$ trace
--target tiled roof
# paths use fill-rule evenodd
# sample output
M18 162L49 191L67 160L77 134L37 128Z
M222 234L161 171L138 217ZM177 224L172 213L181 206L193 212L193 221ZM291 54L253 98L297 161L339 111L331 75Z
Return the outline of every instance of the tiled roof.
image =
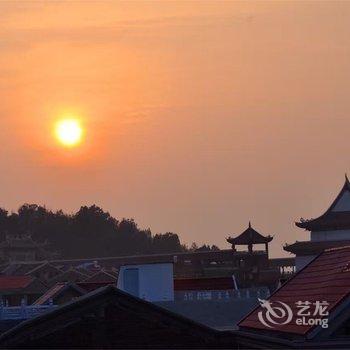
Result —
M73 282L82 281L89 277L89 276L86 275L74 269L70 269L66 271L65 271L49 280L49 284L52 285L57 283L58 282Z
M293 311L293 316L292 321L284 325L278 324L273 325L273 329L266 326L259 320L258 313L264 314L265 310L260 306L254 310L249 314L238 324L240 328L253 330L254 332L267 330L272 334L276 333L277 337L279 332L293 334L305 335L312 330L315 326L307 325L297 325L295 321L298 309L296 303L299 301L308 301L312 303L319 301L326 301L329 305L327 310L331 314L335 307L339 306L346 297L350 295L350 247L335 248L327 250L322 253L273 294L269 299L270 302L282 302L287 304Z
M58 283L55 285L44 294L32 304L37 305L42 305L49 301L52 298L63 289L65 288L66 284L67 283Z
M6 276L2 275L4 276L0 276L0 290L19 289L27 287L32 281L32 278L29 276Z
M86 280L85 278L85 282L101 282L112 283L117 281L117 276L115 276L107 272L102 270L89 277Z
M322 231L326 230L349 229L350 227L350 211L337 212L327 211L326 213L319 217L315 219L307 220L295 223L297 227L312 231L313 230Z
M93 315L92 319L97 321L89 324L89 330L93 330L94 324L98 329L98 317L93 314L106 305L113 305L118 320L118 314L122 313L122 321L118 321L120 325L111 336L116 332L120 340L125 339L125 343L116 343L121 344L120 348L137 348L134 344L147 344L149 348L185 348L191 334L197 334L195 341L196 348L216 348L220 345L219 340L221 333L213 329L151 303L142 300L120 290L113 286L107 286L94 291L34 318L22 322L0 336L0 347L5 348L36 347L35 345L29 346L39 339L50 335L59 337L55 332L61 335L60 348L69 348L64 344L71 344L71 339L62 338L71 334L71 324L81 324L83 331L87 327L83 315ZM160 334L165 333L164 337L169 337L171 329L180 340L185 339L180 345L174 346L170 339L167 343L159 344ZM143 337L141 342L132 343L134 338ZM147 331L151 329L152 333L143 333L143 326ZM233 348L232 341L224 348ZM138 332L128 332L133 326Z
M82 295L86 293L85 290L84 290L73 283L57 283L38 299L32 304L37 305L43 305L49 303L50 299L52 299L56 297L68 289L73 289L78 292Z
M346 246L350 245L350 240L340 241L341 240L335 241L330 241L326 240L328 241L298 241L292 244L287 245L283 247L284 250L294 254L303 255L303 254L308 255L317 255L326 249Z

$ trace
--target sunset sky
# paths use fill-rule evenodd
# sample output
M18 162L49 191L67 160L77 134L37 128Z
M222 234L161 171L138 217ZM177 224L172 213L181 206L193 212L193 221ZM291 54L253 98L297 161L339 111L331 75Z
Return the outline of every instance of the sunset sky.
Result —
M262 233L276 235L270 247L273 256L286 255L281 248L284 243L308 239L308 234L294 226L294 220L318 216L328 207L343 184L345 172L350 172L350 58L350 2L231 2L207 1L161 2L75 1L31 2L1 1L0 6L0 65L1 177L0 206L14 211L25 202L45 205L50 209L76 210L82 205L97 204L117 218L132 217L143 228L151 227L152 232L177 232L185 243L208 243L229 249L225 237L244 231L250 219L254 227ZM55 137L54 124L66 115L78 118L84 130L84 137L77 147L63 147Z

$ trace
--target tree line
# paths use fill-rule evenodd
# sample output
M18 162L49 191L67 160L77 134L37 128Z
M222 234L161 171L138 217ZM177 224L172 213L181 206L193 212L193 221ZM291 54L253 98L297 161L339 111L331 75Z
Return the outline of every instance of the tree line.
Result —
M56 253L62 258L75 258L98 257L129 255L170 253L192 251L218 250L216 246L203 245L199 248L195 242L190 248L180 242L179 236L175 233L170 232L153 234L150 229L140 229L134 220L125 218L118 220L96 205L88 206L82 206L76 213L68 214L61 210L55 211L49 210L45 207L35 204L24 204L15 212L9 213L6 209L0 208L0 241L5 240L7 236L29 233L34 241L49 243L48 249Z

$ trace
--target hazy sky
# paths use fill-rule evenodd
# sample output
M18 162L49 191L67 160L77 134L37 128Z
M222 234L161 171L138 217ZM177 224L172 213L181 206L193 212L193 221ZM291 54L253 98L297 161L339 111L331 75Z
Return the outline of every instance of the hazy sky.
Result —
M350 2L251 2L176 2L58 1L54 2L2 1L0 5L0 94L1 186L0 205L13 211L24 202L44 204L51 209L77 210L81 205L96 203L118 218L132 216L141 227L150 227L154 233L170 231L178 233L183 241L216 244L223 248L229 247L225 240L228 235L242 232L250 220L261 233L275 235L271 249L273 256L283 255L283 243L308 239L308 234L294 226L295 220L317 216L325 210L343 184L345 171L349 171L350 81ZM53 136L53 123L65 113L72 113L81 119L86 128L85 140L80 147L68 150L59 146Z

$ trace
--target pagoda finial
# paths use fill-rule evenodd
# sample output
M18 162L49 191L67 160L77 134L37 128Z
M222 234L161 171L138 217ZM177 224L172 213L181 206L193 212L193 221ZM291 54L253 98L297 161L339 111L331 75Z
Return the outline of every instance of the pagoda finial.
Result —
M249 221L249 225L248 225L250 229L251 227L251 221Z

